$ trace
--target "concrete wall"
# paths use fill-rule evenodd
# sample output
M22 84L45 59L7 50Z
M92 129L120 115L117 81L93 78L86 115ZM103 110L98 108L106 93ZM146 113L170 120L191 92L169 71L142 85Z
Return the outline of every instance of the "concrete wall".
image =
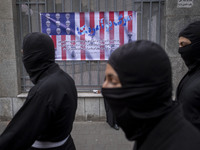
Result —
M78 93L78 105L76 115L76 121L104 121L106 120L105 115L106 117L104 105L104 101L101 94L87 93ZM5 110L3 115L8 118L8 117L10 118L17 113L17 112L23 104L27 96L27 93L22 93L17 96L17 98L9 99L2 99L2 102L0 106L0 110Z
M78 96L78 106L76 114L76 120L79 121L104 121L106 120L106 116L104 104L104 101L101 94L85 93L79 93Z
M12 8L15 7L15 1L11 0L7 0L5 1L1 1L0 8L0 56L0 69L1 67L0 76L0 97L15 97L18 93L18 77L16 55L16 50L15 45L16 47L15 40L14 21L13 10L16 10Z
M174 93L179 82L183 75L186 73L187 69L180 56L178 53L178 35L181 30L190 23L197 20L200 20L200 5L199 0L193 0L193 6L189 8L178 8L177 5L179 0L166 0L166 9L165 13L166 19L166 25L165 44L165 48L167 52L168 53L172 63L173 77Z
M79 93L78 96L78 105L75 120L78 121L105 121L106 119L106 115L104 106L104 102L101 94L85 93ZM25 101L26 97L27 97L27 93L21 93L23 94L19 94L16 98L0 98L0 134L1 134L8 124L9 122L12 118L17 112L21 107Z
M14 104L15 105L17 105L17 98L16 98L19 93L19 76L17 60L18 60L16 50L15 33L14 26L15 18L14 14L16 14L15 11L15 0L7 0L5 1L1 1L0 8L0 70L0 118L0 122L9 120L12 118L15 108Z

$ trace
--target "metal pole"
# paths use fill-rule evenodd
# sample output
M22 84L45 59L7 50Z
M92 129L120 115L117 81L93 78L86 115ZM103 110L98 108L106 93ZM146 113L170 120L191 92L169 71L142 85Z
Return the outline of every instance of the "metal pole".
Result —
M88 12L90 12L90 0L88 0Z
M134 5L135 7L135 0L133 0L133 5L132 10L134 11L135 10Z
M100 68L100 61L98 61L98 70L97 77L98 81L96 82L98 82L98 86L100 86L100 74L99 76L100 70L99 72Z
M21 6L20 8L21 4L19 4L19 9L20 15L19 13L20 21L20 36L21 40L20 38L21 44L22 47L23 36L22 29L23 28L22 17ZM21 0L20 1L21 3Z
M64 0L62 0L62 12L64 12L65 6Z
M141 40L143 37L143 0L141 0Z
M96 0L96 11L99 11L99 2L100 1Z
M83 62L81 60L81 85L83 85Z
M71 13L73 10L73 0L71 0Z
M158 25L159 23L158 28L158 41L157 39L158 44L160 44L160 40L161 28L161 1L159 0L159 8L158 21Z
M105 0L105 11L107 11L107 2L109 1Z
M72 76L74 80L75 74L75 68L74 61L71 61L72 65Z
M125 1L126 2L125 0L123 3L123 9L125 12L126 5Z
M89 85L91 85L91 62L90 60L88 66L89 64Z
M55 0L53 0L53 6L54 14L56 11L56 5Z
M46 0L45 1L45 12L47 12L47 5Z
M72 67L72 77L75 81L75 62L73 61L71 61ZM73 0L71 0L71 13L73 10Z
M116 0L114 0L114 11L117 11L117 4Z
M29 33L31 32L31 24L30 11L30 3L29 5L30 0L28 0L28 21Z
M79 1L80 9L79 7L80 11L81 12L82 12L82 8L81 5L82 1L80 0Z
M20 8L21 4L19 4L19 9L20 15L19 13L20 21L20 36L21 40L20 38L21 44L21 48L22 46L23 38L22 27L23 29L22 17L21 6ZM22 66L22 78L21 76L22 80L22 85L23 89L22 87L23 92L25 92L25 87L26 83L25 78L25 69L23 65ZM21 3L21 0L20 1Z
M39 0L37 0L37 21L38 27L38 31L40 31L40 22L39 24L40 20L39 7Z
M152 0L150 0L150 12L149 25L149 40L151 40L151 29L152 15Z

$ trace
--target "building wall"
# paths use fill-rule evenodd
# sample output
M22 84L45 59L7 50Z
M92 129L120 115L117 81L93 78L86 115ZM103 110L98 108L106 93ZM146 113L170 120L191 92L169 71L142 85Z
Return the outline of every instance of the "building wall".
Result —
M5 1L1 1L0 10L0 48L0 95L0 129L2 122L9 121L14 115L24 102L26 95L20 94L20 77L19 72L20 64L19 66L20 60L19 54L20 48L18 44L17 46L18 41L17 37L18 30L17 32L15 24L16 14L16 4L15 0L7 0ZM166 21L161 23L164 28L165 26L165 39L164 46L170 58L172 63L173 74L174 90L174 94L178 83L186 71L187 70L182 60L177 52L178 50L178 40L177 36L181 29L191 22L196 20L200 20L200 3L197 2L197 0L193 0L193 6L190 8L177 8L177 2L181 0L166 0L165 5L165 12ZM98 94L84 93L86 94L79 94L77 114L76 119L79 120L105 120L105 112L103 100L102 96Z
M13 100L16 99L16 98L19 93L19 76L17 62L18 64L17 58L15 37L14 24L15 1L11 0L7 0L5 1L1 1L0 10L0 121L5 120L9 120L13 115L11 111L10 110L12 109L13 105Z
M18 83L16 55L15 43L14 24L13 6L13 2L12 0L8 0L6 1L2 1L0 7L0 46L1 44L0 51L0 66L1 70L0 77L0 97L15 97L18 93Z
M106 113L105 115L104 101L101 94L91 93L78 93L78 105L76 115L76 121L105 121L106 117L105 119ZM16 113L21 106L24 102L26 97L27 97L27 93L21 93L23 94L19 94L15 100L12 101L15 101L12 109L13 109L11 113L10 111L10 114L16 114Z

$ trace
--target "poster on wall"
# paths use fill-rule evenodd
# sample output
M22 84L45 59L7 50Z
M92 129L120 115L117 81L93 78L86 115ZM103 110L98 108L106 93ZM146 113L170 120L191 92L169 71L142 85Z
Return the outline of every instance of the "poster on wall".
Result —
M41 31L49 35L53 40L55 47L56 60L107 60L112 52L119 46L129 42L137 40L137 13L133 11L121 11L117 12L84 12L76 13L78 12L68 13L41 13Z

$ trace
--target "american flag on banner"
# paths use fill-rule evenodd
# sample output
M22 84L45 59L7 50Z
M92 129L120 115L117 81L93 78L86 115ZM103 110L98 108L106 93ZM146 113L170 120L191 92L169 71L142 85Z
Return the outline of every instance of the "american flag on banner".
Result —
M48 34L53 40L55 47L56 60L107 60L112 52L119 46L129 42L137 40L137 16L136 12L132 11L121 11L117 12L84 12L76 13L78 12L70 13L41 13L41 28L42 32Z

